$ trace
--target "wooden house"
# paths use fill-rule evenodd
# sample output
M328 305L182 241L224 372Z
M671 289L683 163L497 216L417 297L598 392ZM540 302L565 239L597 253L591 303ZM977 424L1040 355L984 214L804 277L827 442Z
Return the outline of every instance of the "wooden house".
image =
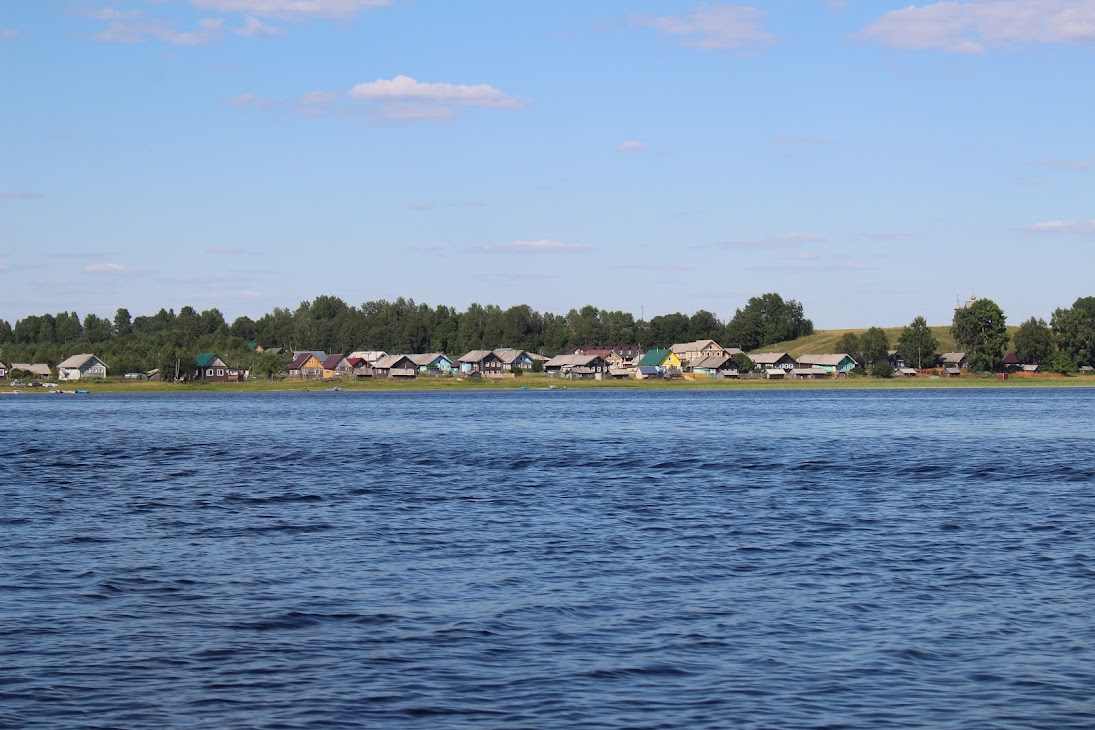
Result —
M505 370L509 371L515 366L523 370L531 370L535 361L531 354L524 350L512 348L496 348L493 352L501 359Z
M698 376L705 376L709 378L736 378L740 376L734 360L731 356L723 354L708 357L701 360L692 366L693 375Z
M664 375L671 370L679 371L681 367L681 361L677 354L670 349L652 349L647 351L638 363L638 367L653 367L658 368L660 373Z
M18 371L22 371L28 373L33 377L48 379L52 377L52 370L48 364L40 363L20 363L12 362L9 372L9 378L11 372Z
M1005 354L1004 358L1002 360L1002 364L1007 371L1015 371L1022 370L1023 365L1018 358L1016 353L1012 351Z
M609 367L602 357L595 355L582 355L566 354L557 356L548 360L544 364L544 369L548 376L575 379L603 379L609 371Z
M918 371L916 369L907 367L902 367L895 370L895 374L901 377L915 377L918 375Z
M968 368L968 362L966 353L962 352L950 352L940 355L939 360L940 365L945 368L952 367L962 369Z
M713 340L705 339L691 342L673 344L670 349L686 367L693 367L699 362L709 357L727 355L727 351Z
M245 372L237 368L229 367L216 353L205 353L197 356L195 360L196 368L193 375L194 379L207 382L238 382L245 379Z
M797 355L795 362L798 367L817 367L828 373L844 374L845 375L857 366L857 362L850 356L844 353L826 354L810 354Z
M956 366L946 367L942 369L941 374L944 377L952 378L953 377L960 377L963 372L961 368Z
M460 374L465 375L477 373L481 376L501 377L506 371L505 363L493 350L473 350L458 359Z
M315 354L309 351L302 351L294 356L293 360L288 367L288 373L290 377L309 379L321 379L323 376L323 361L318 358Z
M778 379L785 379L790 369L786 369L777 367L765 369L765 376L767 380Z
M378 377L401 378L415 378L418 373L418 366L408 355L389 355L374 362L372 366L374 376Z
M82 353L84 354L74 355L59 363L57 367L59 381L71 381L78 380L84 377L106 377L108 368L106 364L93 354Z
M789 373L793 379L808 379L829 378L831 372L817 365L802 365L801 362L797 366L791 369Z
M450 375L454 364L447 356L442 353L432 353L411 354L407 356L415 363L419 373L429 375Z
M572 354L577 355L593 355L600 356L607 363L610 368L622 368L629 360L619 351L613 347L591 346L576 347Z
M371 366L373 363L382 358L388 356L388 353L381 351L354 351L347 356L350 358L359 358L365 362L366 366Z
M786 352L763 352L747 355L753 363L756 370L761 371L766 371L772 369L776 369L788 371L795 367L796 360Z
M6 378L8 370L7 366L2 362L0 362L0 378Z

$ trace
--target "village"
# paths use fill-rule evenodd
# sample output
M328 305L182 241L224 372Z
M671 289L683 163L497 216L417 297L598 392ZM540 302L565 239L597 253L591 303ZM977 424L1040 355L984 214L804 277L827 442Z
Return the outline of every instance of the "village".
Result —
M748 354L737 348L724 347L709 338L645 350L636 345L578 347L572 352L551 357L522 349L502 348L473 350L455 359L440 352L393 354L378 350L363 350L334 355L316 350L289 351L252 344L255 355L273 355L291 361L272 378L338 382L351 380L435 378L500 379L535 373L565 380L725 379L812 380L863 374L862 365L847 353L823 353L792 355L786 352L754 352ZM44 363L0 363L0 378L10 379L12 385L57 385L44 382L55 378L60 383L109 377L109 366L94 354L84 353L65 358L55 369ZM138 373L123 373L124 380L226 383L242 382L252 378L251 369L227 362L216 353L201 353L190 363L179 363L175 373L161 373L159 369ZM930 368L915 369L897 349L888 351L889 376L903 378L922 376L957 378L970 372L965 352L941 353ZM1003 357L1004 377L1009 373L1035 374L1039 365L1021 363L1013 351ZM1082 367L1081 373L1092 373L1091 367Z

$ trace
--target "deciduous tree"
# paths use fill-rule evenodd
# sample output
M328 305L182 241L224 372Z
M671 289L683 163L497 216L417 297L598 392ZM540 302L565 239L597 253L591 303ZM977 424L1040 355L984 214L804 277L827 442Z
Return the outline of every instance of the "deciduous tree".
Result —
M964 347L971 370L990 371L998 368L1009 340L1005 324L1006 318L1001 308L990 299L979 299L967 307L956 309L951 330L959 346Z
M1027 364L1040 364L1049 362L1055 348L1052 330L1044 320L1033 317L1022 324L1014 336L1015 353L1020 361Z
M897 343L897 349L907 362L914 365L918 369L934 365L937 357L938 343L926 321L923 316L917 316L910 325L904 327Z

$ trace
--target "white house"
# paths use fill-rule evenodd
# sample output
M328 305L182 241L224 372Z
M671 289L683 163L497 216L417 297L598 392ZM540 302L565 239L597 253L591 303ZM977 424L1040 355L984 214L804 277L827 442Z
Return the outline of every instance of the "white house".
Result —
M58 380L63 381L79 380L83 377L107 377L107 365L96 356L92 354L83 353L69 357L57 365L58 373Z

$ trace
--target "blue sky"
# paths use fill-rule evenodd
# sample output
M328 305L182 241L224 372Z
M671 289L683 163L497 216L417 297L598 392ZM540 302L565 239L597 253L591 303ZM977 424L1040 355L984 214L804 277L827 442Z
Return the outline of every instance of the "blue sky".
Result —
M586 304L650 315L708 309L726 319L752 296L773 290L802 302L818 328L904 325L920 314L934 324L949 324L956 297L992 297L1015 324L1095 293L1095 0L977 0L927 3L815 0L753 3L360 0L41 0L0 6L0 319L63 311L109 315L124 305L136 316L167 307L219 308L229 320L333 293L351 303L403 296L434 305L519 304L559 313Z

